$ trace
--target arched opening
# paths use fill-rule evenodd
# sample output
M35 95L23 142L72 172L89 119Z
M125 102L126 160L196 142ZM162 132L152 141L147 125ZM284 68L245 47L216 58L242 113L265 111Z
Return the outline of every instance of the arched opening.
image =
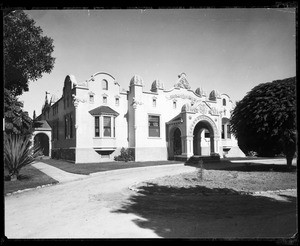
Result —
M181 132L179 128L176 128L175 132L174 130L174 141L173 139L174 144L173 145L174 155L181 155L182 153L181 137Z
M182 146L181 131L178 127L174 127L170 130L169 139L168 157L169 160L173 160L176 158L174 157L182 154Z
M193 145L194 155L199 156L208 156L212 153L214 152L214 134L212 126L209 123L205 121L201 121L196 124L196 125L193 132L194 137L193 140Z
M102 89L104 90L108 90L108 83L104 78L102 81Z
M36 146L40 147L41 150L44 156L49 156L49 137L44 133L39 133L35 135L34 140L34 146Z
M223 98L223 106L226 106L226 100L227 99Z

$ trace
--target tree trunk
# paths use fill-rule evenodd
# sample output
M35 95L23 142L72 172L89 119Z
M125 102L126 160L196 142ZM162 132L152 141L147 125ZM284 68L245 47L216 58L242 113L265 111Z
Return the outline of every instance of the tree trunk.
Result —
M17 180L17 176L19 176L15 173L13 174L11 174L10 177L10 181L16 181Z
M9 175L10 177L10 181L16 181L18 179L19 171L20 170L16 170L12 171Z

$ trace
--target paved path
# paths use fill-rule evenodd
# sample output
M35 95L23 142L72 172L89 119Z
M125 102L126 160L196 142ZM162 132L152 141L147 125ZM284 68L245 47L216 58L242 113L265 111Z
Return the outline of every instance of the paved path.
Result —
M60 183L62 183L72 181L79 179L81 179L87 177L87 175L74 174L72 173L66 172L60 169L44 163L40 162L35 162L37 163L32 164L32 166L38 169L46 174L52 178L56 180Z
M128 188L134 184L134 183L167 175L175 175L181 173L195 171L194 167L185 166L181 164L168 165L117 170L97 173L82 179L33 190L5 197L5 235L9 238L141 238L145 238L160 237L152 230L139 227L134 221L144 219L132 213L119 213L113 212L122 206L134 192Z

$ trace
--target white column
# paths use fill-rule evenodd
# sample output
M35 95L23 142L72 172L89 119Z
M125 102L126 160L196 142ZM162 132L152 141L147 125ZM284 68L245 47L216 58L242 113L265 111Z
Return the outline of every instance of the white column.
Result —
M193 156L193 136L183 136L182 139L184 150L182 154L186 156L188 158L192 156Z

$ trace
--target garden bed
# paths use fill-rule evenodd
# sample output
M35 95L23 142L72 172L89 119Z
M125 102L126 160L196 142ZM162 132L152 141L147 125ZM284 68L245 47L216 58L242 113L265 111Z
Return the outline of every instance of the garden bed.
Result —
M28 165L21 169L18 179L19 180L13 181L5 181L4 184L4 193L5 195L9 193L10 193L27 189L35 188L41 186L54 184L58 183L58 181L52 178L30 165ZM8 172L5 169L4 176L6 180L7 178Z

